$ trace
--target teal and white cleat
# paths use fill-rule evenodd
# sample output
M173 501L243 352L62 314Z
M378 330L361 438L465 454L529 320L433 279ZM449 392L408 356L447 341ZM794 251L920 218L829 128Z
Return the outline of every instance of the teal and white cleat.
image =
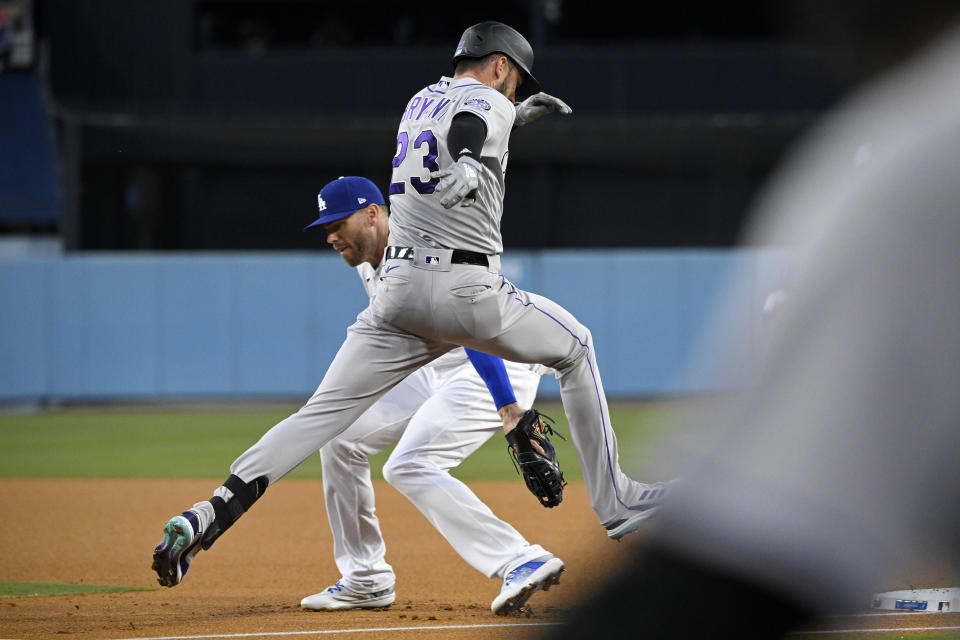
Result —
M180 583L190 566L194 558L201 548L200 544L202 536L197 515L191 511L187 511L182 514L171 518L164 527L162 542L154 549L152 568L158 575L158 581L162 586L173 587Z

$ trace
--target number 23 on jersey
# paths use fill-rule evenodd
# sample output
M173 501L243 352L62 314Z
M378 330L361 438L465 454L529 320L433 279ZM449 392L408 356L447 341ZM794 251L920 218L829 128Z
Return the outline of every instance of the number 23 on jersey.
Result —
M431 130L424 130L416 138L411 146L408 132L400 132L397 139L397 153L393 160L392 165L394 169L399 169L410 154L410 162L420 162L422 166L428 173L440 170L438 162L438 141ZM426 195L432 194L440 180L436 177L425 181L418 175L414 175L409 178L410 184L419 194ZM389 195L406 193L406 181L400 181L391 183L389 189ZM403 176L404 170L399 172Z

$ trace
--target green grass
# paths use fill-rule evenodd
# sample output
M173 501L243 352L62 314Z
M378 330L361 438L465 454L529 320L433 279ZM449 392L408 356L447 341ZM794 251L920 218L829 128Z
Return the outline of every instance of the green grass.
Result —
M52 583L14 582L0 582L0 598L86 594L87 593L106 593L132 591L148 591L148 588L132 586L81 584Z
M294 405L289 407L243 411L120 408L59 410L19 415L0 415L0 477L90 478L225 478L232 461L271 427L297 409ZM611 416L620 442L621 456L642 455L643 442L663 427L660 419L671 410L662 404L635 404L619 406L611 403ZM507 455L505 441L498 433L453 472L462 479L516 479L516 473ZM581 479L566 421L559 403L537 403L540 410L556 419L556 428L568 438L565 442L554 437L560 462L569 481ZM321 475L319 456L313 456L292 473L290 477L317 478ZM380 478L380 469L391 451L387 450L370 460L374 475Z
M22 415L0 415L0 477L97 478L224 478L232 461L270 427L297 409L296 404L268 409L230 411L119 407L54 410ZM622 465L643 469L646 442L666 428L677 403L611 403L610 410L620 445ZM503 437L497 433L454 472L459 478L478 480L518 479L508 458ZM82 584L0 582L0 598L146 590L142 587ZM563 411L558 402L537 402L537 408L556 419L556 426L569 440L554 439L565 475L572 481L581 479ZM843 634L844 638L859 640L889 640L897 637L912 640L960 640L960 632L948 631L913 634L888 633ZM321 472L318 455L313 457L292 473L291 477L318 478ZM390 450L371 459L374 476L378 477ZM814 640L837 638L837 634L809 634L790 637Z

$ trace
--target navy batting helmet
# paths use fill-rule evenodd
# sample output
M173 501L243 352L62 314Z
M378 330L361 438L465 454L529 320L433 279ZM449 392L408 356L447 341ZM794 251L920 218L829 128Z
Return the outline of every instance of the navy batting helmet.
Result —
M504 53L523 71L524 81L517 90L517 99L521 100L541 91L541 86L532 74L534 55L531 45L519 32L504 23L493 21L487 21L469 27L463 34L456 49L453 60L454 67L462 58L481 58L493 53Z

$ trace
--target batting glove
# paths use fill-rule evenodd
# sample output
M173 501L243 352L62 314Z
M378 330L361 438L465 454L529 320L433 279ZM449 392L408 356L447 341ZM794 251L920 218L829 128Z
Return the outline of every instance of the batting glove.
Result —
M572 109L564 102L558 98L542 92L529 97L521 103L515 105L516 115L515 122L515 126L522 126L535 120L548 113L556 111L566 115L572 113Z
M483 166L476 160L468 156L464 155L455 163L446 169L430 173L431 177L441 179L435 188L435 192L445 192L440 201L442 206L449 209L458 203L462 206L471 206L475 200L476 191L479 185L479 177Z

